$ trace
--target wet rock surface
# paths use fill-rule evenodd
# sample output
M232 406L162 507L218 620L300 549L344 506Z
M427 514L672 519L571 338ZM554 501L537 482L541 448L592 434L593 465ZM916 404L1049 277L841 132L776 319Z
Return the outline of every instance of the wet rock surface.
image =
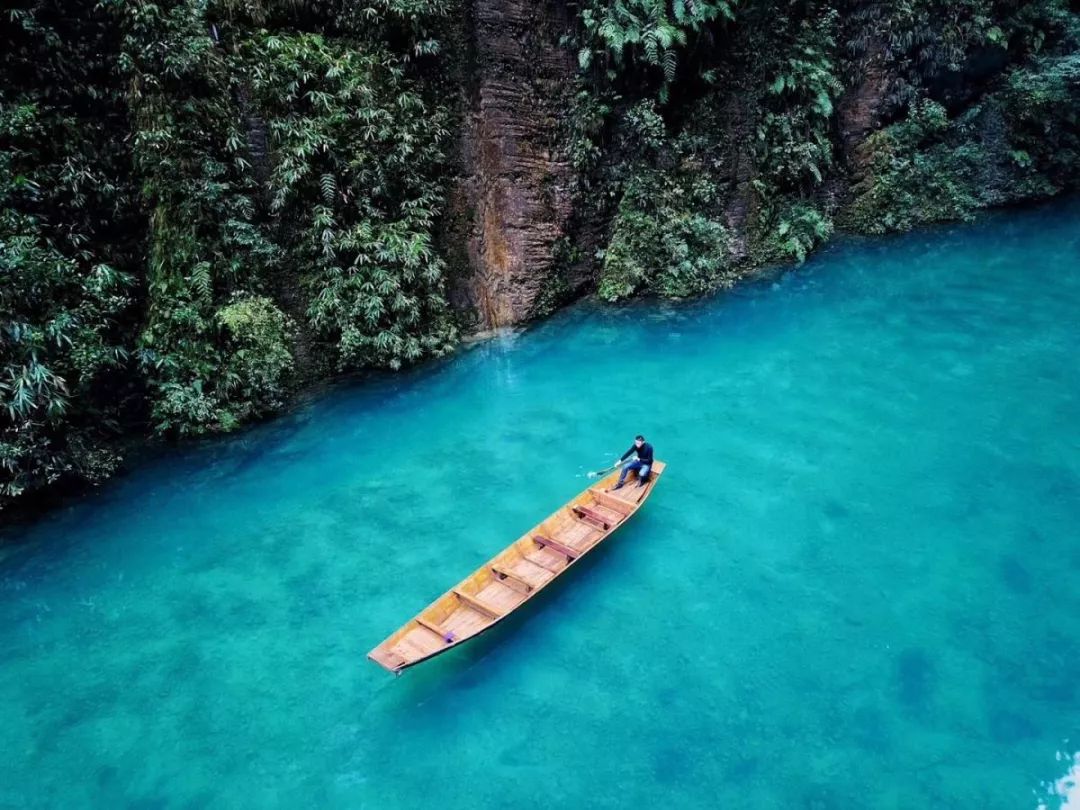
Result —
M475 0L470 37L475 60L473 86L466 101L465 121L460 143L462 174L452 194L451 209L457 217L467 260L467 271L456 276L451 285L452 302L480 330L518 323L539 314L544 292L558 281L557 242L569 232L575 175L566 155L562 126L575 69L572 52L559 41L569 26L567 10L558 3L517 0ZM559 282L562 286L579 287L587 281L587 269Z

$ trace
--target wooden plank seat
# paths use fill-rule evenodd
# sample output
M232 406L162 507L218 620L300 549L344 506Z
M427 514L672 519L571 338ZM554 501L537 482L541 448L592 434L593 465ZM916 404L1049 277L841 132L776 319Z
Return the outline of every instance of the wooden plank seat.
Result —
M533 541L542 546L550 548L567 557L572 561L580 555L579 551L573 549L566 545L542 535L537 534L532 537Z
M501 618L502 613L498 610L475 597L456 589L452 589L452 593L457 596L460 601L468 607L493 619L497 619Z
M606 531L612 527L615 521L593 509L580 505L575 505L571 507L571 512L581 519L592 524Z
M521 576L498 565L492 565L491 569L500 582L525 593L532 591L534 586Z
M415 620L422 627L436 634L446 643L451 643L454 638L453 632L448 630L438 623L432 622L426 619L422 616L417 616Z
M592 507L599 515L608 520L612 527L616 526L624 519L625 515L612 508L602 505L596 504Z

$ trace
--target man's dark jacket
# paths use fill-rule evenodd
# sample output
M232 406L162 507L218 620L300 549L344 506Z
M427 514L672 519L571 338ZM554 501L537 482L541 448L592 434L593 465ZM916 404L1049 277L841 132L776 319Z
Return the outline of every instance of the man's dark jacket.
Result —
M653 461L653 446L647 442L643 442L639 449L636 445L632 445L629 450L624 453L620 460L624 461L630 456L636 452L638 459L645 464L652 465Z

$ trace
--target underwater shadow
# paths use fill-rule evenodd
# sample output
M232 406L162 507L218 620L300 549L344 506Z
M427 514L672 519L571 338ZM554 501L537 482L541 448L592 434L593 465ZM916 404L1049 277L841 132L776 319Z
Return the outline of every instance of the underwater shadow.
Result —
M519 644L531 643L526 631L530 623L552 617L550 612L557 609L557 601L563 590L598 572L577 570L583 566L575 563L534 599L482 634L457 648L391 678L395 687L392 696L386 688L379 688L380 696L388 699L387 705L397 709L414 710L432 698L441 696L448 692L465 692L483 685L495 674L505 671L505 667L520 665L523 655L498 655L499 648L508 653L514 651L515 635ZM619 534L616 542L605 542L586 556L590 569L603 563L606 558L622 553L618 547L644 532L645 527L638 525Z

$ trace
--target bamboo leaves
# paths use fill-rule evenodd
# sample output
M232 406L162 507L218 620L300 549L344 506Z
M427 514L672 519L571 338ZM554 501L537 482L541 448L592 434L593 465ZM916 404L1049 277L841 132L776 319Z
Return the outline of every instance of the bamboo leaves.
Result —
M270 136L278 161L271 178L274 205L283 221L309 224L289 232L292 260L308 269L304 282L310 296L306 316L315 333L333 346L341 369L377 365L393 368L445 349L454 336L443 292L443 263L432 248L431 230L442 205L441 173L445 160L441 147L448 134L444 111L430 104L391 54L373 49L359 50L326 38L299 34L278 37L272 50L254 39L247 54L249 62L274 66L255 77L254 92L271 117Z
M329 205L333 204L337 189L336 181L333 174L325 173L320 177L320 184L323 202Z
M116 456L105 446L109 427L123 406L123 386L116 384L118 368L128 372L123 341L130 340L129 311L134 248L140 237L124 129L128 121L107 16L94 2L34 0L0 16L0 147L0 510L14 497L71 476L95 481L114 466Z

